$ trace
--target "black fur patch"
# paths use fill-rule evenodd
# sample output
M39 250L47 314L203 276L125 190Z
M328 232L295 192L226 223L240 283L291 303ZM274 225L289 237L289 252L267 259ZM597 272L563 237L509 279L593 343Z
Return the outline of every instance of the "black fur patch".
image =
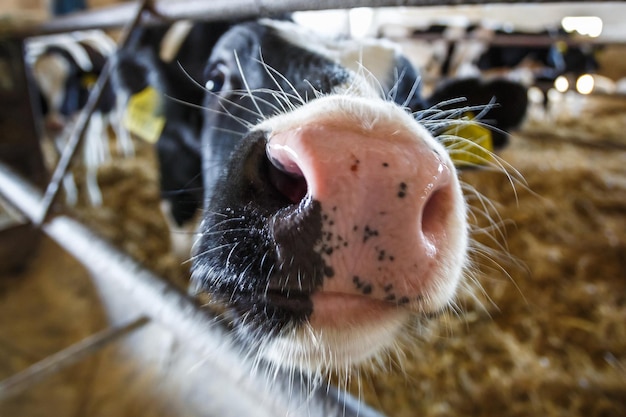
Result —
M263 132L254 132L244 138L235 152L224 174L216 185L216 191L207 211L192 276L197 287L210 289L212 296L249 315L247 322L270 331L279 330L290 322L305 320L312 312L311 295L322 285L324 278L333 275L332 268L325 264L321 254L315 251L322 239L322 209L319 202L306 198L295 204L273 187L269 178L270 163L266 155L266 139Z

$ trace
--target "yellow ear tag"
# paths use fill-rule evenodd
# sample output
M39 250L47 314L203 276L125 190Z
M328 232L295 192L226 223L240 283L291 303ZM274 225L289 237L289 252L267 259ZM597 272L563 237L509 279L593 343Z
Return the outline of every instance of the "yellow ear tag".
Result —
M459 123L449 130L444 133L450 136L446 138L445 145L456 167L465 166L486 165L492 161L493 145L492 135L490 130L473 121L474 115L467 112L464 118L466 121Z
M94 86L96 82L98 77L96 74L92 73L86 73L81 76L80 81L81 86L82 86L89 90L90 89Z
M157 143L165 124L165 118L162 113L162 96L154 87L148 86L130 97L122 121L125 128L133 134L150 143Z

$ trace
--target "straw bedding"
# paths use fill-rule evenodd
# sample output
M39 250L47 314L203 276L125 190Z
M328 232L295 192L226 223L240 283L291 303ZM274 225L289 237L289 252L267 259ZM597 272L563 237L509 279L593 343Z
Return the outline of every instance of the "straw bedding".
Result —
M626 416L626 99L573 97L558 104L548 115L534 110L523 129L514 135L511 146L501 154L503 161L520 173L510 177L496 170L476 170L463 172L462 179L492 202L488 217L477 215L475 240L486 246L475 255L476 277L483 289L462 298L462 314L446 314L420 335L416 344L404 352L404 358L391 364L388 372L362 372L360 381L352 381L351 390L390 416L587 416ZM157 272L181 284L188 268L169 253L168 233L159 209L153 156L145 144L138 144L140 159L118 160L100 169L100 182L104 190L105 207L94 209L87 206L77 209L78 215L125 250ZM480 201L469 194L475 213L483 208ZM494 222L500 227L491 231Z

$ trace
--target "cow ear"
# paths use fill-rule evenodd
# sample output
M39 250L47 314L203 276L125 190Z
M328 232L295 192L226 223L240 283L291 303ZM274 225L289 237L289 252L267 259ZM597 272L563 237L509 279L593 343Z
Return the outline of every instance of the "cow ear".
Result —
M504 79L483 80L479 78L464 78L466 79L448 80L438 85L427 100L427 107L435 107L440 110L449 111L452 117L466 117L468 112L480 116L480 122L491 128L493 139L493 146L495 150L507 145L509 131L518 127L525 118L528 102L526 87L518 83ZM468 111L453 112L452 110L464 108Z
M504 79L495 79L484 84L483 87L485 96L492 97L496 105L492 110L492 117L494 117L500 127L507 130L516 128L521 124L525 117L528 105L528 93L527 88L520 83Z

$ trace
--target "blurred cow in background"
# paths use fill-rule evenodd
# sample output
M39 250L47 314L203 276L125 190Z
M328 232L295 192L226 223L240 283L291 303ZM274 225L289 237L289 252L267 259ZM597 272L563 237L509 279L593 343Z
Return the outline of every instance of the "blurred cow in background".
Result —
M31 38L27 42L27 60L30 66L41 101L41 110L44 117L44 136L51 141L57 153L61 152L73 128L75 119L86 104L91 90L101 73L107 60L116 50L116 44L108 35L101 31L95 30ZM84 138L83 149L84 163L87 170L86 180L89 203L100 206L102 199L97 182L97 167L109 157L108 142L108 128L114 129L121 153L125 155L132 155L133 147L128 134L119 125L115 93L110 85L106 84L95 110L89 120ZM70 173L63 179L67 202L72 205L76 203L78 198L75 183Z
M538 115L550 115L550 101L562 101L562 93L577 87L573 90L583 94L590 92L578 84L580 79L596 81L597 89L612 91L613 87L607 86L606 78L595 74L599 68L596 54L600 47L590 44L569 42L574 38L563 30L555 28L549 28L537 31L526 31L502 25L472 24L466 22L462 24L435 24L425 29L414 30L412 34L412 43L419 45L428 82L435 85L446 80L464 78L504 78L521 83L528 88L530 101L534 112Z

